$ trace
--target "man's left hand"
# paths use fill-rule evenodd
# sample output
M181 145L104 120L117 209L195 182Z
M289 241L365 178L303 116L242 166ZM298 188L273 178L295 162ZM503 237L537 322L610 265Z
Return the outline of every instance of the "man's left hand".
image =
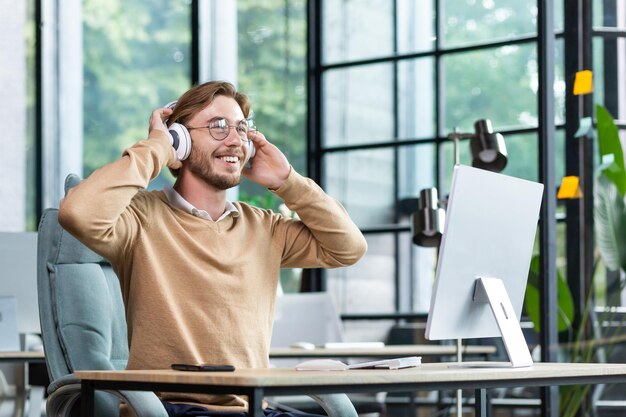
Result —
M276 146L269 142L263 134L257 131L250 131L247 136L253 142L256 149L255 155L249 162L250 167L245 167L242 172L243 175L252 181L257 183L271 190L279 189L290 174L291 167L286 157Z

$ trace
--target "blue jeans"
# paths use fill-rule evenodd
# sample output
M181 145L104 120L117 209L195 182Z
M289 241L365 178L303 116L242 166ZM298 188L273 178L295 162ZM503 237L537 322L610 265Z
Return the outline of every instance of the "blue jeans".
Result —
M169 416L170 417L234 417L247 417L247 413L240 412L211 411L203 407L189 404L178 404L170 403L166 401L162 401L163 404ZM306 413L286 412L268 408L263 410L265 417L322 417L322 416Z

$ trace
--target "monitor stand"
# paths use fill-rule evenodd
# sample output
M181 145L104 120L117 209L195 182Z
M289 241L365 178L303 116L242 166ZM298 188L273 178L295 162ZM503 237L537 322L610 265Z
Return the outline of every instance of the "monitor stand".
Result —
M533 361L519 322L503 282L497 278L492 278L480 277L476 279L473 302L489 303L503 340L508 355L510 360L510 366L514 368L532 366ZM484 365L490 366L488 362Z

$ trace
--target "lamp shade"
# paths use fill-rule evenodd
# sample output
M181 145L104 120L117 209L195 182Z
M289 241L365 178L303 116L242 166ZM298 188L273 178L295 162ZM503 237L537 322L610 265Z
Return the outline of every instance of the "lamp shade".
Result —
M491 120L483 119L474 123L475 133L470 139L470 145L472 156L472 166L478 168L500 173L506 166L508 157L506 147L503 136L499 133L494 133L492 127Z
M418 209L414 212L411 219L412 235L412 240L414 244L426 247L436 247L440 244L443 232L445 221L445 211L439 207L437 188L428 188L420 191L419 205Z

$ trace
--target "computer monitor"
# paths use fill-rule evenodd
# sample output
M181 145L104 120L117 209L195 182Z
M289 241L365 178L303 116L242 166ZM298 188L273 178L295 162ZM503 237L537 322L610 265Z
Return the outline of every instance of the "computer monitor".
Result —
M18 329L20 333L41 333L40 327L37 291L37 232L0 232L0 296L10 296L15 297L17 308L17 317Z
M427 323L426 336L429 340L480 338L502 336L512 367L532 366L532 360L519 323L536 232L544 185L529 181L466 166L456 165L454 170L444 229Z
M277 297L271 343L271 347L289 347L298 342L307 342L317 346L322 346L328 342L342 342L343 329L339 313L334 304L330 294L323 292L314 292L312 293L290 293Z

